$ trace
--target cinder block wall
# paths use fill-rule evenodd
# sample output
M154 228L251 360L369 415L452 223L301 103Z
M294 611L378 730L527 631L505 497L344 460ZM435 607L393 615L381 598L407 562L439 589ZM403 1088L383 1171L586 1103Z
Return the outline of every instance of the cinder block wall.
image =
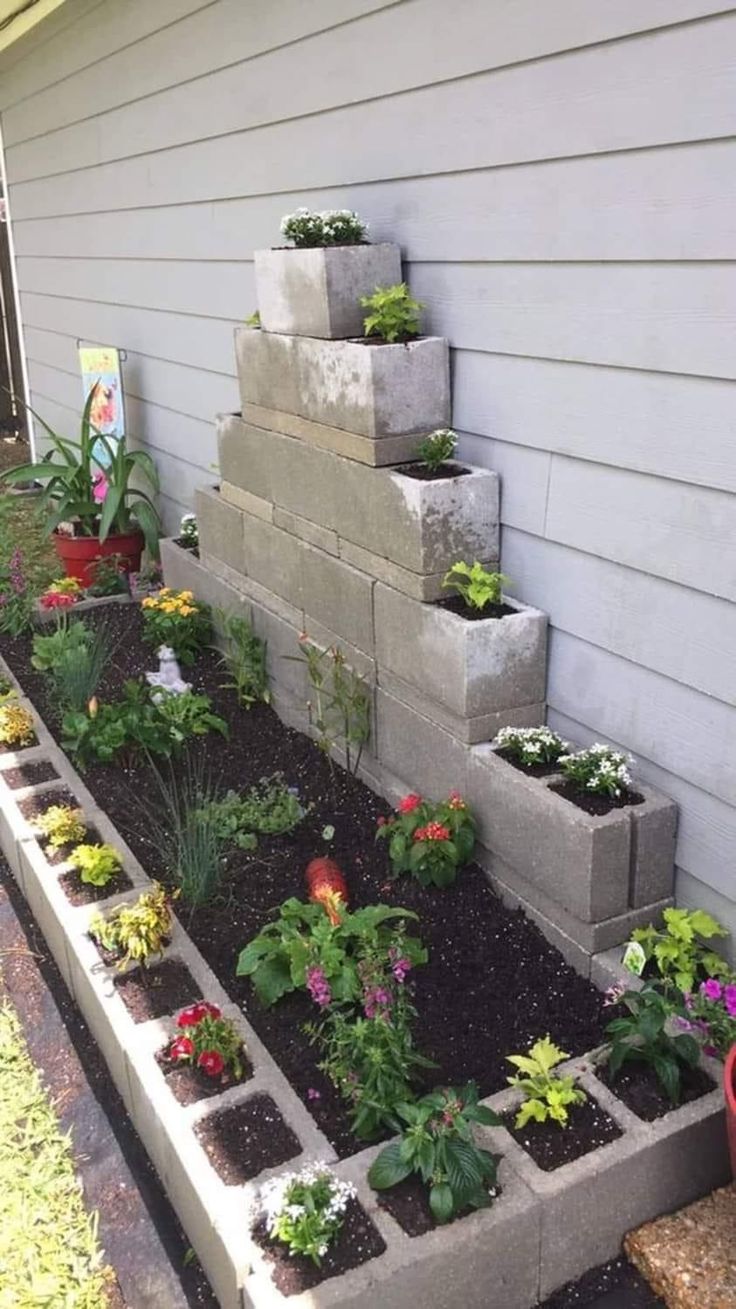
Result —
M645 775L681 805L678 895L709 907L736 926L736 464L733 441L734 202L733 81L736 15L717 0L621 0L616 3L462 0L271 0L69 0L0 60L0 107L32 398L50 420L69 428L81 402L74 343L78 337L126 347L129 430L154 453L162 473L167 527L213 474L215 412L237 408L231 328L254 308L251 251L277 239L279 217L300 204L357 206L376 236L401 242L414 291L428 304L428 328L449 337L454 348L455 419L467 456L502 476L502 563L521 597L551 614L549 697L553 724L580 738L605 736L633 750Z

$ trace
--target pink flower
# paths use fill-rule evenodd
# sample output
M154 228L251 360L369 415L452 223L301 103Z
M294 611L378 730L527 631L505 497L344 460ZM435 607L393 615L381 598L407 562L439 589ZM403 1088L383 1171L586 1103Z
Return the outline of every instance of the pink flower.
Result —
M454 810L462 810L467 808L466 804L459 792L456 790L452 790L448 800L449 807Z
M39 602L42 608L46 610L67 609L73 606L76 602L76 597L72 594L54 591L49 591L41 596Z
M736 1018L736 985L730 984L724 988L724 1001L726 1009L730 1017Z
M209 1077L216 1077L220 1075L224 1068L224 1060L219 1051L213 1050L202 1051L197 1060L198 1065Z
M306 974L306 985L312 998L321 1009L331 1004L331 988L322 968L315 966L307 969Z
M701 993L711 1000L716 1001L721 999L723 991L721 983L715 978L710 978L701 984Z
M107 477L103 470L98 469L93 473L92 482L92 496L96 504L103 504L109 491L109 485Z
M177 1026L181 1028L196 1026L208 1016L214 1019L221 1018L221 1011L218 1006L205 1001L201 1001L182 1010L177 1019Z
M405 958L399 958L392 964L392 972L396 981L401 984L403 983L407 974L411 969L411 962Z
M176 1039L172 1044L169 1051L170 1058L176 1060L189 1058L194 1054L194 1046L192 1041L189 1037L183 1036Z
M414 836L414 841L431 841L440 842L449 840L451 836L450 829L442 824L434 821L427 824L426 827L416 829Z
M414 812L422 802L421 796L414 793L409 793L400 800L397 807L398 811L402 814L408 814Z
M307 1091L307 1096L308 1100L313 1101L317 1101L321 1099L321 1095L320 1091L314 1088L310 1087Z

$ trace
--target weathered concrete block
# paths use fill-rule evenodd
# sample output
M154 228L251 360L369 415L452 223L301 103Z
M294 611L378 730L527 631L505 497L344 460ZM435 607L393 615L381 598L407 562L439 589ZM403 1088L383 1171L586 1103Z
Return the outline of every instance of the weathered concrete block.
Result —
M264 430L279 432L316 447L331 451L372 467L395 465L411 461L416 458L417 435L413 433L376 439L366 435L346 431L307 419L298 415L249 403L242 406L242 419Z
M544 721L546 707L544 702L467 718L454 713L402 679L396 677L385 668L381 667L379 678L380 685L392 695L467 745L488 741L495 736L503 725L522 727L535 726Z
M645 803L631 809L632 835L632 856L630 902L632 906L642 906L673 894L675 850L678 815L677 805L669 798L648 788L640 788L637 782L637 787L645 797Z
M196 494L196 508L200 551L204 554L210 554L237 570L243 568L243 524L244 516L242 510L225 501L218 491L200 488Z
M449 424L450 411L449 351L446 339L426 336L404 344L372 344L362 341L330 341L237 328L235 334L237 364L242 404L254 404L302 416L310 420L376 439L412 433L424 433Z
M363 335L365 312L359 298L371 294L378 286L393 286L402 281L400 248L395 243L374 244L299 249L293 248L258 250L254 252L255 280L261 327L264 331L333 339Z
M219 491L223 500L239 509L244 511L267 522L274 522L274 508L271 502L226 481L222 480L219 487Z
M375 594L375 616L378 662L382 666L459 716L473 717L542 702L545 697L547 616L504 596L516 613L504 618L469 622L441 606L420 604L378 583Z
M305 628L309 628L309 619L314 619L363 651L372 655L375 647L373 613L373 598L374 580L341 560L300 542L301 547L301 589Z
M454 737L380 687L376 697L376 753L380 763L397 779L404 783L406 790L418 790L434 799L444 799L453 788L466 795L468 749Z
M339 553L339 539L335 532L288 510L273 506L272 520L276 526L294 535L327 553L337 557ZM258 500L259 505L266 503Z

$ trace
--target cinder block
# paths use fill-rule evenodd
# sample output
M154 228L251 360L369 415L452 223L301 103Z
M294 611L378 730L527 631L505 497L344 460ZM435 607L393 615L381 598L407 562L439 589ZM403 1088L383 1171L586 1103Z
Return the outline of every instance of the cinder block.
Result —
M642 791L645 797L644 804L633 807L630 812L632 825L632 855L630 901L632 906L643 906L673 894L675 853L678 813L677 805L667 797L647 788Z
M424 694L417 688L397 677L382 667L379 674L380 685L391 694L466 744L486 742L494 737L503 725L522 727L537 726L545 720L546 705L542 702L509 710L497 711L476 717L466 718L458 715Z
M453 788L466 795L468 749L455 738L432 722L379 687L376 698L376 751L380 764L404 784L406 790L418 790L434 799L444 799Z
M393 286L402 281L400 248L396 244L381 243L299 249L293 248L258 250L254 252L255 280L261 327L264 331L334 339L363 335L365 310L360 303L361 297L373 293L376 287Z
M409 462L416 458L417 435L413 433L376 439L359 433L350 432L313 421L298 415L250 403L242 406L242 419L265 430L278 432L292 437L315 447L328 450L369 466L378 467Z
M274 509L272 503L250 492L223 480L219 487L220 494L223 500L237 508L244 511L252 516L260 518L267 522L274 522Z
M290 511L276 507L273 510L273 520L274 524L284 530L317 547L323 551L336 557L339 555L339 541L336 533Z
M243 512L223 499L218 491L207 488L198 488L196 495L196 508L200 551L223 561L236 570L243 568Z
M302 556L304 547L298 539L289 533L256 517L243 515L244 552L242 572L296 607L302 607Z
M375 579L416 600L423 602L430 602L441 598L444 593L442 584L445 573L419 574L406 568L349 541L338 538L339 555L343 559ZM498 560L482 562L495 570Z
M301 552L301 591L305 625L308 629L310 619L314 619L363 651L372 655L374 650L373 603L374 580L343 561L305 544Z
M326 341L310 337L281 335L239 328L235 329L236 356L242 404L253 404L295 414L325 425L376 438L427 432L448 425L450 416L449 350L447 340L437 337L421 337L406 344L372 344L361 341Z
M542 702L545 697L547 616L504 596L504 601L516 611L505 618L469 621L440 606L421 604L379 583L375 592L375 618L378 662L385 668L458 716L471 718Z

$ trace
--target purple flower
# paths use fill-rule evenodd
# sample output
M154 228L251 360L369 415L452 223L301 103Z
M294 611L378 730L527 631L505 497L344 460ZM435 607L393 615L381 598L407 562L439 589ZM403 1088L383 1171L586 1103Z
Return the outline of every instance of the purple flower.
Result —
M717 1057L719 1052L716 1046L708 1044L703 1046L703 1053L707 1056L713 1057Z
M721 983L715 978L710 978L701 984L701 993L711 1000L716 1001L721 999L723 991Z
M322 968L317 966L306 969L306 985L313 999L321 1008L328 1006L331 1002L331 992L329 984Z
M369 1019L386 1017L392 1003L393 998L390 992L384 987L379 986L364 990L363 1002L365 1017Z
M619 1003L626 989L624 982L617 982L609 987L605 993L603 1003L605 1007L613 1006Z
M11 556L9 567L9 576L11 588L16 595L24 594L26 588L26 583L23 568L23 554L20 548L16 547Z
M307 1096L308 1100L313 1101L317 1101L321 1099L321 1095L320 1091L314 1088L310 1087L307 1091Z
M407 959L402 957L398 959L393 963L392 972L395 979L399 984L403 984L407 974L411 969L411 962Z
M678 1029L683 1032L691 1032L695 1029L695 1025L689 1020L681 1016L676 1016L674 1022Z

